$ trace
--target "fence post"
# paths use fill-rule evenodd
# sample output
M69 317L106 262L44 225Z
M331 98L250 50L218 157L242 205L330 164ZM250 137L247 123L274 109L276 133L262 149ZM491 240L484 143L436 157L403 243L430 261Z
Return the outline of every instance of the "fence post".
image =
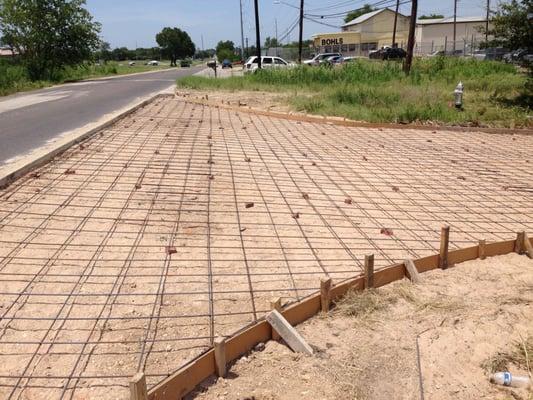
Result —
M220 377L226 377L226 348L225 350L226 339L221 337L217 337L214 341L214 349L215 359L217 374Z
M478 249L478 255L479 259L483 260L486 259L486 241L484 238L483 240L479 240Z
M147 400L148 398L146 380L145 374L143 372L139 372L131 378L129 383L130 389L130 400Z
M435 52L434 51L434 40L432 40L431 45L431 53Z
M323 313L327 313L329 310L330 305L331 297L330 293L332 284L332 279L330 278L322 278L320 281L321 303L321 308Z
M529 238L526 232L524 232L524 249L530 259L533 259L533 244L532 246Z
M446 55L447 49L447 40L448 42L447 36L445 36L444 49L444 55Z
M365 262L364 266L365 270L365 289L374 288L374 255L372 254L370 255L365 255Z
M524 253L525 241L525 231L520 231L522 232L517 232L517 237L515 242L514 251L519 254L523 254Z
M275 310L281 313L282 309L281 300L282 299L278 297L271 300L270 305L271 310ZM274 328L271 329L272 339L278 341L280 338L280 336Z
M445 226L441 228L441 240L440 244L439 263L439 267L442 269L447 269L448 267L448 258L449 240L449 236L450 228L449 226Z

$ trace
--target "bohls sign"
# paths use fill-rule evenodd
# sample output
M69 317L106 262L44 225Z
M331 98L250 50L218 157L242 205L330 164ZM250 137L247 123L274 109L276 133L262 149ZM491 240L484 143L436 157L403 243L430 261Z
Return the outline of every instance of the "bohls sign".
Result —
M337 38L325 38L321 39L321 45L323 46L338 45L342 45L344 42L343 38L341 37Z

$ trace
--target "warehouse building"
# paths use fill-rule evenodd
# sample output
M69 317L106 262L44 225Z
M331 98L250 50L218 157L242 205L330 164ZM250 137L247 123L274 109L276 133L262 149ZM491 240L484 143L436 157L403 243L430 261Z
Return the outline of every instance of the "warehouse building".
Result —
M323 53L338 52L346 56L367 56L370 51L386 46L392 46L395 11L385 8L365 14L343 25L341 32L319 34L312 36L314 54ZM421 55L443 50L451 51L453 47L453 17L436 19L418 20L416 30L416 43L415 52ZM479 28L485 25L486 19L482 17L458 17L456 27L456 49L467 53L477 47L484 37ZM409 17L398 12L396 36L396 45L405 48L407 45L409 25Z
M391 46L392 41L395 12L389 9L385 8L362 15L342 26L342 32L336 33L319 34L312 37L316 53L333 52L339 52L346 56L350 56L367 55L369 51L374 50L386 45ZM405 45L408 35L409 19L408 17L398 13L397 25L396 42L399 46Z
M454 48L453 38L454 22L453 16L447 18L418 20L417 24L416 31L417 54L427 54L436 51L452 51ZM456 37L455 48L458 52L466 54L479 46L479 45L485 38L484 34L480 28L484 27L487 21L485 17L457 17L456 22Z

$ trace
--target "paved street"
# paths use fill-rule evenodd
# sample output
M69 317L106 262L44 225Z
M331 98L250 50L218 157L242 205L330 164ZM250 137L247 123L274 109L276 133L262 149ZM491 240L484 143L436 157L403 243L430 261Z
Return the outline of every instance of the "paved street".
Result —
M121 109L134 101L139 100L156 91L165 89L173 84L178 77L192 74L200 71L202 67L179 69L109 79L88 81L76 83L4 97L0 97L0 166L4 165L9 160L24 154L41 146L64 133L96 121L105 115Z

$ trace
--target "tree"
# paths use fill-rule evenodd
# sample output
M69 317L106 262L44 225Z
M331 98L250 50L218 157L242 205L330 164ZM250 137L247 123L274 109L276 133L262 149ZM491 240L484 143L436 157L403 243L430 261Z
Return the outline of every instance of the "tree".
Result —
M533 51L533 20L530 16L533 12L533 0L512 0L507 3L503 2L499 4L497 9L490 20L491 26L488 31L488 35L492 36L491 40L484 44L485 47L494 47L499 46L513 50L521 48L526 49L530 52ZM520 104L529 109L533 109L533 63L527 64L528 70L528 78L522 92L516 101ZM480 27L479 30L485 34L485 27Z
M360 16L365 14L377 10L369 4L365 4L364 6L358 9L350 11L346 16L344 20L345 24L359 17Z
M217 59L220 61L227 59L231 61L235 61L239 59L239 55L236 55L236 51L235 46L233 42L229 40L225 41L219 41L216 47L216 51Z
M95 22L85 7L85 0L0 0L0 29L3 33L5 41L19 53L31 79L55 78L59 72L67 66L79 65L90 59L93 53L100 45L99 35L101 25Z
M207 49L205 50L198 50L195 55L195 58L200 59L204 59L213 58L216 52L215 49Z
M440 14L435 14L434 13L427 15L423 15L418 18L419 20L436 19L440 19L444 18L444 15Z
M135 58L135 52L130 50L129 49L125 47L120 47L122 48L116 48L111 52L112 56L112 59L116 61L122 61Z
M277 39L275 38L267 37L265 40L264 48L273 48L280 47L280 45Z
M171 62L171 66L177 66L177 60L184 58L191 57L195 54L196 48L188 33L178 28L165 27L161 32L156 35L156 40L163 52L163 54L169 58Z
M504 2L500 3L497 10L490 19L491 26L488 33L493 39L486 43L486 47L494 47L499 46L514 50L520 48L525 48L531 51L533 50L533 19L528 19L528 13L533 13L533 0L512 0L509 2ZM485 33L485 27L480 27L480 31Z
M104 41L103 40L100 44L99 49L95 52L94 57L97 60L102 60L105 62L111 61L112 57L111 48L109 43Z

